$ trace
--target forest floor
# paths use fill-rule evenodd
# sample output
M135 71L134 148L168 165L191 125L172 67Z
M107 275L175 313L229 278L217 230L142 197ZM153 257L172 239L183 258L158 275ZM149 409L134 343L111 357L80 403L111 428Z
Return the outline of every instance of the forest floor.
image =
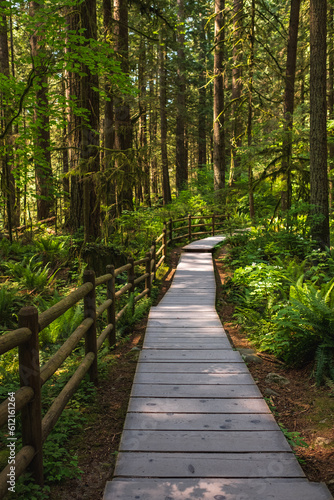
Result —
M112 354L114 360L107 378L101 381L97 391L96 401L89 411L89 422L82 431L81 435L70 443L73 453L78 455L80 468L83 472L79 476L51 488L50 500L97 500L102 499L106 482L111 479L115 463L136 365L136 357L131 348L142 345L147 321L147 317L136 325L133 331L126 341L116 347ZM287 430L287 436L291 437L293 432L297 432L308 446L295 448L303 469L309 480L325 482L334 495L334 394L327 388L316 388L310 377L312 367L308 366L301 370L288 369L272 356L259 354L262 364L251 363L247 366L263 394L272 393L266 400L274 410L275 419ZM245 335L233 321L233 306L225 302L219 286L217 286L217 310L221 318L228 336L236 348L252 348ZM169 254L170 270L163 280L157 303L168 290L181 251L178 247ZM228 275L224 266L222 259L226 250L222 248L215 259L217 285L224 281ZM283 386L266 382L267 375L274 372L289 379L289 384Z

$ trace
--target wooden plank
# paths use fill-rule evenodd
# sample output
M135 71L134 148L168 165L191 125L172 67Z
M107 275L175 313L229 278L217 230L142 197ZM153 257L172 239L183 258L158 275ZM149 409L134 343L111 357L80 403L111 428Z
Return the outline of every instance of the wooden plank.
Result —
M164 319L150 319L149 324L150 327L175 327L179 328L186 327L206 328L211 327L217 327L222 326L220 321L218 318L210 319L206 319L204 320L200 318L186 319Z
M144 363L139 362L137 365L137 369L138 373L204 373L249 373L247 368L244 362L237 363L225 362L216 363L212 362L207 363L201 362L192 363L174 362L167 362L163 363L159 362L155 363L153 362L149 363L143 362Z
M133 384L132 388L131 397L160 397L167 398L169 397L192 398L262 398L261 392L255 384L251 385L185 385L168 384L164 385L153 383L151 384Z
M179 477L188 478L194 477L205 478L252 478L268 476L273 477L305 477L303 471L292 453L246 453L241 455L233 453L186 453L177 453L139 452L135 453L120 452L118 456L114 475L118 476L175 478Z
M173 305L160 305L153 307L152 306L150 310L150 314L158 312L156 311L163 312L161 311L166 312L169 314L171 312L184 312L184 311L197 313L200 311L205 313L209 312L213 313L217 315L217 314L216 310L214 306L204 306L200 308L196 305L190 304L185 307L186 306L181 306L177 303Z
M209 414L174 413L170 412L166 413L134 413L128 412L123 429L165 430L194 431L210 430L215 431L258 431L279 430L279 427L271 413L253 414L254 413L226 414L213 413Z
M236 373L232 374L216 373L206 373L202 374L190 373L155 373L153 376L152 373L141 373L137 371L134 379L134 383L149 384L155 383L158 384L174 384L195 385L199 384L210 385L227 385L231 384L246 385L254 384L254 381L250 373Z
M185 362L204 361L224 362L228 361L237 362L243 362L242 358L238 352L231 349L209 350L167 350L158 349L152 350L144 350L140 353L139 362L146 362L166 361L170 362L179 361Z
M333 498L325 486L314 483L310 483L304 479L273 478L269 476L269 478L247 478L243 479L231 478L221 479L217 478L209 479L191 478L173 479L135 478L137 479L117 478L107 484L104 495L104 500L188 500L192 499L203 500L332 500Z
M179 398L130 398L128 410L130 412L159 413L159 412L190 413L270 413L270 410L264 400L258 399L247 399L243 400L235 399L201 399L195 398L191 399Z
M119 451L132 451L173 452L191 453L193 452L216 453L237 453L292 452L290 447L281 431L221 431L179 431L175 430L171 431L143 430L124 430L122 436Z
M177 327L161 327L151 326L149 323L146 330L145 339L150 337L155 338L159 337L160 338L168 337L169 338L182 336L184 338L226 338L226 335L222 327L214 327L211 329L204 328L188 327L182 327L182 329Z
M215 349L230 349L231 345L227 339L216 340L214 339L191 339L189 338L185 340L181 338L173 339L168 339L164 338L163 342L160 338L151 340L146 339L143 349L187 349L191 350L196 349L206 350Z

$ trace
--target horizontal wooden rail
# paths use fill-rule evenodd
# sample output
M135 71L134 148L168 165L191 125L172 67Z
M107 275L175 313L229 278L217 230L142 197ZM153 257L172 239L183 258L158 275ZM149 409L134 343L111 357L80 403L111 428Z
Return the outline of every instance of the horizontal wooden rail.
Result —
M47 327L50 324L78 302L78 301L82 299L93 289L93 285L90 283L85 283L76 290L72 292L67 296L59 302L44 312L39 315L39 323L40 331Z
M107 300L97 308L96 313L96 315L97 319L100 315L102 315L104 311L108 309L108 307L110 307L113 301L112 299L109 299Z
M132 286L129 282L128 284L123 287L115 293L115 297L118 298L126 292L130 290L131 290Z
M76 346L86 333L93 323L93 318L86 318L75 330L71 335L51 358L47 362L41 369L40 375L41 379L41 385L43 385L58 369L71 353Z
M96 278L95 282L95 286L99 286L103 284L106 284L111 278L112 280L112 275L110 274L106 274L101 276L97 278Z
M116 276L124 272L129 270L130 268L131 270L131 264L127 264L123 266L122 266L119 268L115 269L114 274Z
M85 375L88 371L94 360L95 354L90 351L85 357L73 375L57 397L44 417L42 421L42 441L44 442L48 436L68 402L75 392Z
M146 263L149 259L150 258L146 257L145 258L135 261L134 260L134 265L136 266L141 265Z
M177 231L184 230L188 229L188 224L187 226L173 227L173 231Z
M34 395L34 390L30 387L26 386L22 387L16 391L14 396L15 400L15 408L16 412L20 410L33 399ZM3 401L0 405L0 427L6 424L8 419L8 404L9 400L7 399Z
M15 478L17 478L22 474L32 461L36 453L34 447L27 445L22 448L16 455L15 460ZM8 475L10 472L10 465L8 464L2 471L0 475L0 498L4 497L8 491L8 485L7 483L8 479Z
M15 330L7 333L0 336L0 354L3 354L16 347L26 342L30 337L32 333L28 328L19 328Z
M184 234L173 238L173 241L176 241L184 238L188 238L188 233L186 234Z
M163 238L164 234L163 233L155 240L156 244L160 242Z
M182 217L184 218L174 219L173 218L172 222L175 223L187 220L189 218L187 217Z

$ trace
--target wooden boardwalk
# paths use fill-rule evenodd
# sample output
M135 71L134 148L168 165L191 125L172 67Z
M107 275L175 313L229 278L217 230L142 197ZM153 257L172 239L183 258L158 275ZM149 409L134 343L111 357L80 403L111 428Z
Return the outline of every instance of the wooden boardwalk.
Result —
M210 250L220 239L216 237L192 243L185 248L189 253L183 253L171 287L157 307L151 307L143 348L139 358L113 479L106 485L104 500L325 500L333 499L326 486L308 481L260 393L239 353L232 349L215 309L215 280Z

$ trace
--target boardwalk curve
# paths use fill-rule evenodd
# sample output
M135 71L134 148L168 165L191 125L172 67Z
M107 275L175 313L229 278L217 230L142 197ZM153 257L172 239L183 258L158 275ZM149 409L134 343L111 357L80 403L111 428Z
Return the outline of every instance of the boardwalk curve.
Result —
M211 251L225 237L219 236L194 242L185 247L175 274L172 286L157 307L151 308L142 351L139 357L113 479L106 486L103 500L331 500L332 496L325 485L308 482L283 434L278 426L239 353L232 349L215 309L215 279Z

